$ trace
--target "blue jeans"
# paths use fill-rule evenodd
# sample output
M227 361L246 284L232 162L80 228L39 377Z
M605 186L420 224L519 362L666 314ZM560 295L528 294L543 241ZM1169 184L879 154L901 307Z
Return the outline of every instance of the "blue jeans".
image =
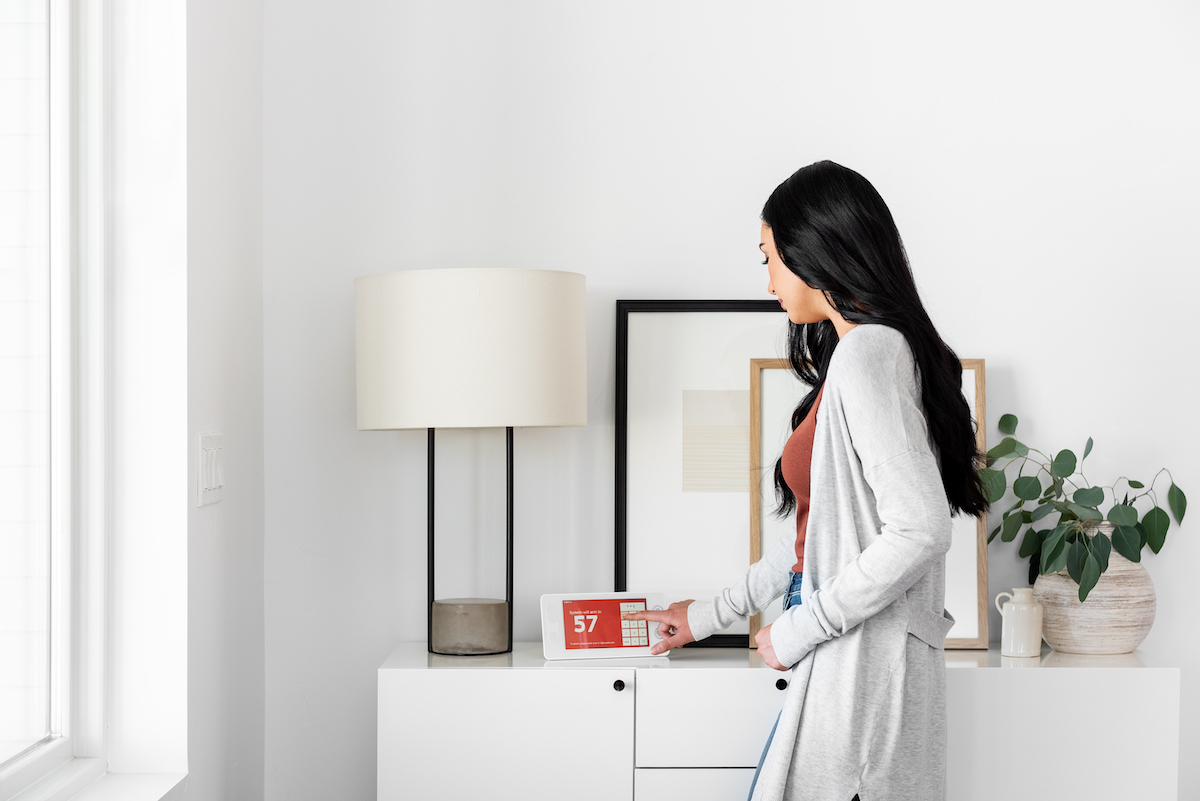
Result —
M801 595L802 573L791 572L790 575L789 584L783 596L783 607L785 611L792 606L801 604ZM779 715L773 726L760 757L750 788L750 797L752 797L757 780L778 724Z

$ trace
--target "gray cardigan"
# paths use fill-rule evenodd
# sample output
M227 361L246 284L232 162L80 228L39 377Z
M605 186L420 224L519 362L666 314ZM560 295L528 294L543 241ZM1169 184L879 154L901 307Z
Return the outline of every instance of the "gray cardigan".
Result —
M790 666L792 675L781 716L755 789L754 801L849 801L857 793L863 801L942 801L945 797L946 729L944 639L954 620L944 608L946 554L951 543L951 513L928 432L913 355L904 335L885 325L863 324L846 332L833 354L817 416L811 471L811 488L800 605L790 607L771 627L772 644L782 664ZM687 616L693 635L699 640L767 606L783 592L794 557L793 541L785 537L740 580L710 601L691 604Z

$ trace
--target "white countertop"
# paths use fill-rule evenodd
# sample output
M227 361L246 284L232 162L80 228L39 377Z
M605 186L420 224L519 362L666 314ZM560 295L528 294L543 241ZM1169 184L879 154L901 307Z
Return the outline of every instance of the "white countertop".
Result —
M380 668L389 669L518 668L522 669L613 668L727 669L736 668L770 669L753 649L733 648L677 648L667 657L616 658L580 660L545 660L540 642L517 642L512 653L484 656L445 656L428 653L426 642L404 642L396 648ZM1139 650L1119 655L1080 655L1056 652L1044 643L1040 657L1020 658L1002 657L997 643L984 650L945 650L946 668L1155 668L1178 667L1161 663Z

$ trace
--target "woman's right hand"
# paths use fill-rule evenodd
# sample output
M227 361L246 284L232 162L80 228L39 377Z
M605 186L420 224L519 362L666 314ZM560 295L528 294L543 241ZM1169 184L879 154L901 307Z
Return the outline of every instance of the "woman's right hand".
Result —
M662 640L651 648L651 654L658 655L672 649L694 641L687 618L687 607L695 601L692 599L673 603L664 611L622 612L622 619L654 621L658 623L658 632Z

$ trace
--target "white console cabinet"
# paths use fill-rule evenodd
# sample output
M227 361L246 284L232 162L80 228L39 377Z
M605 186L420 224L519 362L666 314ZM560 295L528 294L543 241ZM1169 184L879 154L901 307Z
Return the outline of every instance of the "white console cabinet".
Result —
M448 657L428 654L423 642L399 646L379 670L378 721L378 798L382 801L409 799L557 799L623 801L634 799L740 800L746 796L763 744L780 709L790 675L767 668L753 651L741 649L681 649L668 658L547 663L538 643L517 643L512 654L483 657ZM1135 798L1177 798L1179 669L1146 664L1139 652L1118 657L1074 657L1044 649L1041 659L1002 659L995 648L988 651L947 651L948 797L957 801L1084 798L1095 801ZM1121 754L1100 770L1070 770L1066 765L1091 763L1097 753Z

